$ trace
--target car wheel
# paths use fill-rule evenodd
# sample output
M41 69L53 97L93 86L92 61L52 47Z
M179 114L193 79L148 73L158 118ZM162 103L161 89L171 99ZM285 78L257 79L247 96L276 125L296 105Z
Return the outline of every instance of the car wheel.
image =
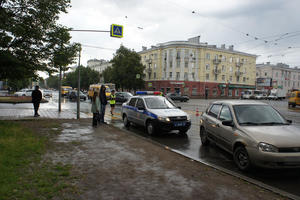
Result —
M208 139L207 133L204 127L201 127L200 132L200 134L201 142L203 146L207 146L210 142Z
M152 121L148 121L146 125L146 130L149 135L155 135L156 130L155 129L154 125Z
M128 128L130 125L130 121L128 119L127 115L124 115L123 120L123 122L124 126Z
M233 155L235 164L236 164L241 171L248 171L251 167L250 159L248 154L247 151L244 146L240 146L238 147L234 150L234 154Z

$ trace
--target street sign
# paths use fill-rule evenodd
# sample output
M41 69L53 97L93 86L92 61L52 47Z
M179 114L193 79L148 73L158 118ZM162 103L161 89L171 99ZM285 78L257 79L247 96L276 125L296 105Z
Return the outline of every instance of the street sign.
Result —
M110 35L111 37L115 37L122 38L123 36L123 27L122 25L112 24L111 27L110 31Z

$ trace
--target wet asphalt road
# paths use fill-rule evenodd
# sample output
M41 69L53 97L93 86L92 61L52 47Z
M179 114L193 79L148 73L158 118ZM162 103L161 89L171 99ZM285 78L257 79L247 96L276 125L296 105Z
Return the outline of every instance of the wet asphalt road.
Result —
M129 130L133 133L148 138L173 149L177 150L194 159L198 159L211 164L219 166L251 178L297 196L300 200L300 190L298 189L300 185L300 169L294 170L281 170L259 169L255 169L247 173L243 173L238 170L234 163L231 155L214 145L210 145L205 147L201 146L201 143L199 135L199 116L206 108L210 102L215 100L208 100L192 99L186 103L176 103L191 116L192 126L186 136L181 136L175 133L177 132L166 133L162 135L153 137L148 136L142 127L131 126ZM292 110L288 109L286 101L266 101L265 102L269 103L288 119L293 120L293 124L300 127L300 108L296 108ZM109 115L110 107L106 107L107 116L106 117L107 121L113 125L122 129L125 129L120 116L120 105L116 105L115 114L114 116ZM50 98L48 103L41 105L41 109L58 109L57 97L55 94L53 98ZM76 102L71 102L67 99L63 97L62 106L62 111L67 110L76 110ZM80 107L82 112L90 114L90 107L91 105L89 100L85 101L81 101ZM28 107L28 109L33 109L31 104L18 104L14 106L24 107Z

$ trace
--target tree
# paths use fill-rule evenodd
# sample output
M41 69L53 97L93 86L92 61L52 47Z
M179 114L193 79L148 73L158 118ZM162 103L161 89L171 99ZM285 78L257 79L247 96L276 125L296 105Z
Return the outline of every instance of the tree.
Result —
M103 73L103 75L105 82L111 82L116 84L116 88L135 90L139 89L144 88L145 83L143 79L145 76L143 72L145 68L146 67L142 65L140 55L133 50L131 50L121 45L119 49L116 52L116 53L111 61L112 63L112 67L107 68ZM136 74L140 74L140 78L136 78Z
M50 76L46 79L47 85L50 89L51 88L58 89L59 77L57 76Z
M70 6L70 0L53 0L49 1L41 0L13 0L0 0L0 64L1 68L0 73L0 80L5 79L10 79L17 80L25 78L37 77L37 71L44 71L53 72L53 65L48 65L48 60L54 61L64 55L72 54L71 49L75 47L69 44L69 40L66 40L69 34L67 28L56 24L57 21L61 12L67 13L66 9ZM62 66L66 66L64 63Z
M81 66L80 69L81 79L80 86L81 84L81 89L88 90L90 85L93 84L98 83L99 81L99 73L96 71L86 67ZM66 74L66 78L64 82L64 84L72 86L73 88L77 88L78 82L78 68L73 72L71 72Z

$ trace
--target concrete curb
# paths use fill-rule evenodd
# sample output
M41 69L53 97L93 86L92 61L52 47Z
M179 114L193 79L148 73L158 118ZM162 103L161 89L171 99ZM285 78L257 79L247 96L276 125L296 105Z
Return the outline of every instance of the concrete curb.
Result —
M222 172L240 179L258 186L269 191L271 191L284 197L286 197L295 200L300 200L300 197L284 191L261 182L256 180L237 173L210 163L204 161L194 157L190 156L175 149L170 148L170 147L157 142L146 137L141 136L132 132L128 130L122 129L111 124L108 125L111 126L127 133L133 135L138 138L145 140L153 144L163 148L177 154L189 159L193 161L196 161L200 163Z

